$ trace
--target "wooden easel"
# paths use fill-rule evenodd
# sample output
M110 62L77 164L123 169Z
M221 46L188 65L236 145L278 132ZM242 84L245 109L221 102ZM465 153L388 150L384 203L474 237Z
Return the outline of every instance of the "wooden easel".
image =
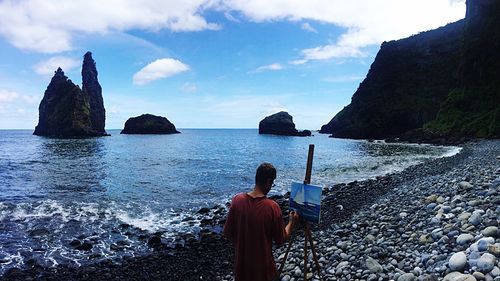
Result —
M323 280L321 273L320 266L318 261L314 244L311 232L309 223L302 218L300 224L304 231L304 281L308 280L307 279L308 267L307 269L308 256L307 252L308 242L310 245L316 267L317 273L320 279ZM305 178L304 180L304 184L310 184L311 178L312 166L314 150L314 144L310 144L309 147ZM292 232L285 254L284 258L280 267L278 271L278 274L275 280L279 280L285 264L293 242L294 238L294 232Z

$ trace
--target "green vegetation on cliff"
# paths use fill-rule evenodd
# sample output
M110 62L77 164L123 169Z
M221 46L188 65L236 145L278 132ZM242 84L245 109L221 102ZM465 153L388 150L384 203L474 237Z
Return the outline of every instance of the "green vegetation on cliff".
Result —
M475 1L469 8L465 27L464 44L459 85L451 91L447 98L442 104L436 120L426 124L425 128L429 130L454 135L460 135L478 137L500 137L500 27L500 1Z

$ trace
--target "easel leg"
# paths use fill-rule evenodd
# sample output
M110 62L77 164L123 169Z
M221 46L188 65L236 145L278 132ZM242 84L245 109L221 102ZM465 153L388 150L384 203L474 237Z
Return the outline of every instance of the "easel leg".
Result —
M305 223L303 224L304 228L304 281L308 280L307 279L307 275L308 271L307 264L308 257L307 252L307 244L308 242L306 230L307 223Z
M283 270L285 264L289 253L295 237L294 236L295 231L292 231L286 251L282 262L278 271L278 274L275 280L279 281L279 279Z
M320 279L321 280L323 280L321 273L320 266L318 261L314 244L311 231L310 232L309 224L306 224L306 229L305 238L309 240L311 246L311 250L313 255L313 257L315 264L317 270L318 276Z

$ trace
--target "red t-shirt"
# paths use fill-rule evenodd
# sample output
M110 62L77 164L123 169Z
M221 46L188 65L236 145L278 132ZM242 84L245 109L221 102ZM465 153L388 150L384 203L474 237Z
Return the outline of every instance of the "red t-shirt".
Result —
M276 202L264 197L254 198L247 194L242 193L235 196L232 201L227 219L224 228L224 235L233 242L235 250L235 264L234 268L235 280L240 281L259 281L272 280L277 273L276 267L272 252L272 241L279 245L283 244L285 240L285 230L280 207Z

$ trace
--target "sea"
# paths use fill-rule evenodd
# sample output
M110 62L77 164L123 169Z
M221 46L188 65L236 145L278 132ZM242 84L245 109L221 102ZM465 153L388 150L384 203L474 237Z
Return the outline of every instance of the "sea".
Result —
M435 158L452 156L460 151L459 147L388 143L377 141L338 139L314 132L312 137L294 137L267 135L259 135L257 129L179 129L182 134L164 135L121 135L119 130L108 130L109 137L81 139L55 139L31 135L33 130L0 130L0 276L13 267L23 268L34 263L49 267L60 265L80 266L106 259L119 262L122 258L147 254L151 251L146 242L127 232L123 226L148 234L160 232L164 240L173 239L181 233L197 234L201 228L197 215L199 209L226 205L236 193L251 191L256 168L263 162L270 162L276 167L278 175L270 195L286 193L293 182L304 180L309 144L315 144L311 184L329 188L336 184L371 178L403 170L408 167ZM76 240L93 244L90 250L78 250L70 244Z

